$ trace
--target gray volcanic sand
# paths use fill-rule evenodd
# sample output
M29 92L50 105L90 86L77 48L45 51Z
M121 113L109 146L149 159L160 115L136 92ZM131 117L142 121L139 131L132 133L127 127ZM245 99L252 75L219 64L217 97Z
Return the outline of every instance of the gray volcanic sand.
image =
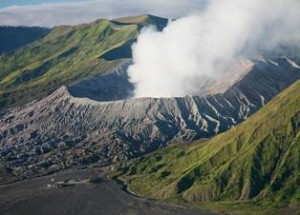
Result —
M42 177L10 184L0 185L0 214L3 215L83 215L169 215L211 215L211 213L162 203L152 200L140 198L131 195L122 190L122 187L115 182L110 180L106 180L100 170L77 170L73 171L64 172L49 176ZM95 183L88 183L67 187L60 188L54 187L47 187L48 184L53 184L58 181L62 181L68 179L83 180L91 177L96 177L100 179Z

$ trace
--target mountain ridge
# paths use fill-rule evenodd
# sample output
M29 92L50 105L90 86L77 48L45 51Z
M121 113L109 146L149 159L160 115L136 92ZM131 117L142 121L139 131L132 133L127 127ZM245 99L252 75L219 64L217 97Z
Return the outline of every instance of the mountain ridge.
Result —
M123 58L131 58L131 45L135 40L141 28L150 24L156 25L158 29L162 29L167 23L166 19L148 16L143 20L135 24L112 21L104 19L98 20L88 24L84 24L76 26L63 26L55 27L44 37L34 42L29 44L24 48L8 54L3 55L0 59L0 111L18 105L22 105L37 99L38 100L52 93L62 85L66 85L81 79L82 78L99 74L119 64ZM120 55L121 51L125 52Z
M135 98L135 84L130 82L128 67L133 64L131 47L143 27L153 25L160 31L169 23L167 19L149 15L112 19L100 19L93 22L76 26L61 26L55 27L45 35L20 49L0 55L0 184L46 175L74 168L119 167L113 176L124 181L130 191L142 196L199 206L212 204L212 209L241 214L258 214L266 208L272 215L277 208L281 214L299 212L300 192L299 188L300 146L300 65L299 49L285 46L273 52L238 60L235 65L219 77L208 79L196 95L188 95L183 97L157 98L147 97ZM248 210L243 210L248 203Z

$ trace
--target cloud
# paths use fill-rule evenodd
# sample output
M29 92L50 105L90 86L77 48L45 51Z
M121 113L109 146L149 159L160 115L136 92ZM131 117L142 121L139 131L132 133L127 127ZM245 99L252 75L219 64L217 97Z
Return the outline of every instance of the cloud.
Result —
M165 17L177 17L186 15L202 8L206 1L207 0L166 0L162 1L156 0L142 0L144 1L132 0L121 1L113 0L88 0L86 1L78 1L71 3L47 3L35 5L17 6L13 6L0 9L0 25L15 25L38 26L47 26L49 27L59 25L71 25L89 22L101 18L115 18L125 16L145 14L152 14Z
M137 43L133 47L133 65L129 67L128 71L131 82L136 85L135 94L136 97L160 97L183 96L193 94L198 94L202 87L208 79L219 80L229 71L233 64L237 59L257 52L268 51L273 51L281 45L293 45L295 46L300 44L300 15L299 11L300 5L300 0L211 0L205 9L197 14L184 17L172 22L161 33L152 28L147 28L139 35Z

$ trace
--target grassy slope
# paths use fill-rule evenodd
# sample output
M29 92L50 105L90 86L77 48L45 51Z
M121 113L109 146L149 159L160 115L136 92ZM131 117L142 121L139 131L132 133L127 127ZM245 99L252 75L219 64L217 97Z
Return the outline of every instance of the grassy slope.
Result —
M167 200L181 200L191 203L195 203L221 210L232 211L238 214L256 214L273 213L276 208L285 207L283 214L287 212L286 205L294 213L299 210L300 198L300 80L270 102L267 106L250 118L236 127L207 141L194 143L189 145L174 145L153 153L137 160L122 169L123 174L119 177L126 181L130 190L144 196ZM219 202L214 204L210 202Z
M126 45L127 49L130 48L130 44L134 41L141 27L148 24L155 24L159 26L167 22L166 20L150 16L131 17L130 21L123 22L121 18L119 21L99 20L92 23L76 26L63 26L54 28L46 37L20 49L13 53L5 55L0 58L0 110L13 105L27 102L32 100L41 98L55 90L60 86L91 75L98 74L119 63L122 56L113 58L105 61L102 56L109 51Z

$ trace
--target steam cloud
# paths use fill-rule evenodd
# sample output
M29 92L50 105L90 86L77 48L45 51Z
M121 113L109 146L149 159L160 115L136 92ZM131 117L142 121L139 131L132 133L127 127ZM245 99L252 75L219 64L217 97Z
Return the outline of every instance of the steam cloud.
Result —
M170 22L166 28L161 32L152 27L144 28L138 38L137 43L133 45L133 65L129 67L128 72L131 82L135 84L135 97L160 97L183 96L198 93L207 78L220 79L225 72L227 67L239 57L260 51L271 51L283 45L300 45L300 0L211 0L204 10L198 13Z

